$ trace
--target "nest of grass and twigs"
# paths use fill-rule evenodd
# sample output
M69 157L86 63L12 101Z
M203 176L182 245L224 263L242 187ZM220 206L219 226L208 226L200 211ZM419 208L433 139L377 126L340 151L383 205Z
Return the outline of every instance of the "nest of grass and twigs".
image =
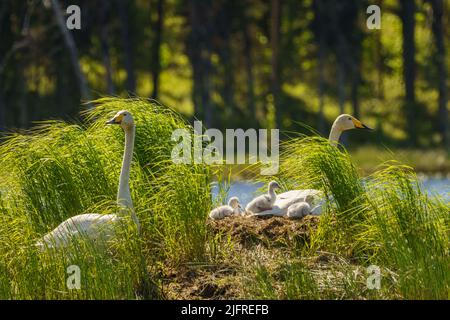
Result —
M317 229L320 218L316 216L307 216L301 219L290 219L283 217L265 216L267 217L227 217L221 220L209 220L207 224L213 234L220 234L230 236L232 240L240 244L245 247L250 247L258 244L262 244L268 246L275 246L279 245L284 246L294 242L302 244L309 242L311 234Z

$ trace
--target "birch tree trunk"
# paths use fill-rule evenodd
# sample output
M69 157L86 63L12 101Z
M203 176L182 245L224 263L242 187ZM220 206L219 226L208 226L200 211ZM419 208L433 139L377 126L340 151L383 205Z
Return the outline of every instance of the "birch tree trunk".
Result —
M102 59L105 70L105 78L107 85L107 91L109 95L114 95L115 91L114 83L112 77L112 69L110 55L108 39L108 15L109 9L107 0L102 0L100 4L101 8L100 9L100 37L101 51Z
M65 45L69 53L70 60L78 82L81 98L82 100L87 102L91 100L90 90L86 79L83 73L79 62L78 51L76 45L72 36L66 25L63 12L57 0L51 0L52 8L56 21L64 40ZM92 107L91 104L87 106Z
M153 85L152 98L157 99L159 95L159 82L161 70L160 55L160 49L162 40L162 36L164 19L164 10L163 8L164 4L164 0L157 0L157 18L156 22L154 26L155 32L155 38L153 46L152 59L151 63L152 67L152 79Z
M438 105L439 125L439 132L442 138L443 146L450 150L450 136L449 115L447 107L447 87L446 83L447 79L447 72L445 58L446 60L446 53L444 39L443 17L444 5L442 0L431 0L433 11L433 17L432 30L435 38L437 53L436 61L438 72L438 79L439 101Z
M281 7L280 0L272 0L271 5L271 38L270 40L272 53L271 58L271 64L272 68L271 77L271 90L273 97L273 102L275 107L276 117L276 124L277 128L281 128L281 120L282 112L280 102L280 70L279 63L280 33L280 29Z
M121 30L122 42L124 53L124 61L125 67L127 74L126 88L129 93L134 94L136 90L136 81L134 69L134 65L132 49L132 45L130 40L129 25L128 13L126 5L124 0L117 0L117 2L119 13L119 18L121 22Z
M415 55L415 43L414 39L415 33L415 11L416 13L415 1L410 0L406 1L401 1L401 8L400 15L402 22L403 46L403 75L405 86L405 113L407 121L406 127L411 146L417 144L416 110L415 83L416 72Z
M247 89L248 103L252 119L254 119L255 126L257 122L256 115L256 108L254 88L253 64L252 55L251 56L252 49L252 45L250 36L249 31L249 26L246 24L243 28L244 46L245 66L247 78Z

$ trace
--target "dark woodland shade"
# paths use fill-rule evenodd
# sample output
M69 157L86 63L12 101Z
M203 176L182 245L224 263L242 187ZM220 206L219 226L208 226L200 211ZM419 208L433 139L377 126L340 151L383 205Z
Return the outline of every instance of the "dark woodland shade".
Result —
M287 130L300 131L297 122L304 122L326 134L332 117L325 115L332 100L334 114L348 112L378 124L378 137L386 143L416 145L450 145L450 130L448 108L447 66L449 62L448 40L450 2L441 0L406 0L346 1L324 0L238 0L160 0L140 1L114 0L78 1L82 17L82 30L69 31L65 26L65 8L72 3L63 0L31 1L3 0L0 4L0 129L30 126L33 120L77 117L83 102L105 94L127 96L144 95L167 104L188 116L203 120L205 125L219 128L252 127L277 127ZM372 4L380 5L383 17L381 30L367 30L366 25L366 8ZM386 43L386 33L394 29L401 40L400 53ZM405 137L391 135L381 123L403 130ZM310 95L293 94L291 88L301 85ZM431 37L418 36L418 30L430 29ZM396 75L401 86L394 88L388 85ZM193 105L192 112L185 105Z

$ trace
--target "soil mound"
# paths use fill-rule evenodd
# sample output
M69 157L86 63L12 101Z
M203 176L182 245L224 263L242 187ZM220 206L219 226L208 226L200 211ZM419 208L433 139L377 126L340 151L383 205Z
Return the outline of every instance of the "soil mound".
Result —
M309 241L311 232L317 229L320 217L314 216L307 216L301 219L289 219L285 217L239 217L227 217L221 220L208 220L207 223L213 233L217 234L228 235L234 240L247 247L257 244L271 245L276 244L287 245L294 241L303 243Z

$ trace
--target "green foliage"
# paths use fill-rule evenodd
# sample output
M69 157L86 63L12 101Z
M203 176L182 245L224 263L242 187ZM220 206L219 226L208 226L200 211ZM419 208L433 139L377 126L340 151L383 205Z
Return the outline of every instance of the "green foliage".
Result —
M139 99L104 98L93 102L96 108L85 112L85 123L73 125L62 122L47 122L24 134L15 134L4 141L0 146L2 172L0 176L0 268L4 271L0 277L0 292L3 298L47 299L60 298L86 298L90 299L152 297L140 292L140 287L152 288L148 270L158 258L178 262L188 259L202 258L205 248L206 236L204 224L207 213L211 205L209 169L204 166L174 165L170 159L172 146L171 135L175 128L190 128L178 115L164 107ZM143 228L141 236L137 237L134 231L126 229L107 250L91 244L82 243L74 247L53 253L39 253L34 245L37 239L54 228L61 222L69 217L87 212L106 213L116 213L115 201L124 145L123 134L119 128L104 125L106 121L122 108L130 111L134 115L136 126L136 144L130 182L135 209ZM81 266L83 279L82 289L69 292L65 286L66 269L71 263Z
M77 47L66 48L61 30L57 27L52 10L34 3L3 0L0 5L0 131L17 127L26 128L36 119L77 117L80 109L80 83L68 54L76 52L91 95L97 98L105 93L125 97L131 94L146 97L152 96L156 84L159 88L157 99L190 117L201 117L209 111L215 128L245 127L273 127L276 122L282 130L299 131L298 121L314 124L322 133L342 110L361 116L369 124L377 127L379 141L397 146L406 143L410 128L417 126L418 146L444 146L440 120L445 119L445 91L445 71L450 64L449 45L442 30L449 30L449 2L444 0L441 14L430 1L416 1L414 33L404 39L402 0L384 0L382 7L382 29L369 31L366 27L368 1L350 0L341 3L333 1L291 0L281 1L280 21L273 21L271 3L260 0L248 2L218 1L185 3L178 0L165 0L162 17L158 11L158 0L123 2L78 0L81 11L89 13L89 18L82 20L82 33L69 33ZM403 40L415 39L414 73L408 76L404 74ZM404 80L414 80L415 106L411 105L417 123L406 117ZM272 44L272 29L279 23L279 45ZM442 13L441 29L437 27ZM345 74L339 74L339 67L343 68ZM444 39L439 46L439 36Z
M367 290L366 283L366 274L360 267L354 266L343 261L329 261L327 265L308 265L307 261L292 260L292 261L281 263L277 266L267 266L260 264L254 267L254 274L251 281L248 284L247 293L251 298L268 299L309 300L314 299L360 299L364 298L377 299L383 298L385 293L382 286L381 291L373 290ZM388 293L388 297L392 297L392 293Z
M328 250L357 261L363 265L375 264L395 273L391 295L399 295L405 298L436 299L448 299L450 270L449 233L449 204L438 198L431 198L422 192L421 187L412 169L395 163L388 163L364 181L359 176L349 156L345 150L341 152L324 139L316 138L292 139L285 145L279 177L283 181L290 181L289 187L312 187L323 191L328 200L318 230L313 236L310 246L310 253L314 254L315 250Z
M246 262L233 252L241 247L228 235L211 235L205 221L212 204L210 188L212 177L218 179L220 194L217 203L224 203L230 178L225 175L224 166L174 164L170 158L173 145L171 134L175 128L193 130L181 117L169 109L141 99L106 98L95 101L96 108L84 113L84 122L77 124L53 121L43 123L29 132L11 135L0 146L0 236L0 299L110 299L159 298L157 270L161 265L175 267L185 263L213 263L222 259L245 267ZM366 179L362 179L348 153L317 137L300 137L283 144L279 174L276 178L286 189L313 188L323 191L326 202L317 230L311 232L310 243L291 246L268 246L271 250L288 250L279 261L259 262L251 269L249 283L242 281L247 297L276 299L357 298L377 298L448 299L450 279L450 231L449 204L438 198L424 195L413 169L396 163L387 163ZM143 227L140 236L128 221L116 231L116 237L103 246L82 239L63 250L38 251L35 244L38 239L68 217L87 212L107 214L117 212L115 201L123 147L123 133L116 127L105 126L105 121L122 109L129 110L136 119L136 145L131 174L131 189L136 211ZM373 264L382 269L382 288L377 292L366 288L363 268ZM81 268L81 290L67 290L67 267L74 264ZM327 252L337 258L325 266L309 261L319 253Z
M450 210L449 204L441 203L439 199L430 199L422 191L415 175L410 168L399 166L390 166L376 173L368 188L370 195L370 204L373 211L368 223L369 227L369 233L376 237L372 241L368 241L365 246L380 246L372 260L391 267L397 273L398 283L398 289L405 298L418 299L443 299L448 298L450 279L450 271L449 230L448 217ZM369 237L360 240L367 241Z

